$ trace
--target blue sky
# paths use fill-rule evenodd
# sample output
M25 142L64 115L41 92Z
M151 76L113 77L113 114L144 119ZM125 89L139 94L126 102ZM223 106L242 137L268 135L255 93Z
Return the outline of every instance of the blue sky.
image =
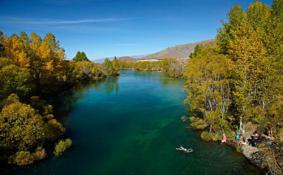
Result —
M34 31L43 37L48 32L54 33L62 46L65 50L68 58L72 58L77 50L85 51L89 58L96 59L113 56L138 55L144 55L158 51L174 45L195 42L214 38L218 30L221 26L221 20L225 19L229 10L233 5L238 4L245 8L254 0L0 0L1 11L0 12L0 30L9 35L23 31L29 33ZM271 6L272 0L262 0Z

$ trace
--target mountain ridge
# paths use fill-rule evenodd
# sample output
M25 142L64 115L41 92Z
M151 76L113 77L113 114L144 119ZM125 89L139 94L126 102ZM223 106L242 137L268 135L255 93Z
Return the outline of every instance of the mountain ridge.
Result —
M190 54L194 52L194 48L198 45L200 45L208 43L214 42L214 40L207 40L203 41L197 42L185 44L181 44L171 47L169 47L165 49L158 52L156 52L152 54L147 55L141 58L142 59L156 59L173 58L184 59L188 58Z
M146 55L138 56L124 56L116 57L120 60L145 60L156 59L158 60L166 58L170 58L185 59L189 58L189 55L194 52L194 50L197 45L201 45L215 42L215 40L212 39L208 40L185 44L179 44L154 53ZM96 62L102 63L103 62L105 58L103 59L93 60ZM109 57L109 59L114 59L114 57Z

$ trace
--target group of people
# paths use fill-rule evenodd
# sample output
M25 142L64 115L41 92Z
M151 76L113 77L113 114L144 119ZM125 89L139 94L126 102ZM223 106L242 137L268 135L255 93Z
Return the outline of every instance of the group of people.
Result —
M253 132L253 133L250 138L246 139L245 137L241 137L241 135L240 131L237 131L236 135L236 139L239 145L250 145L254 147L259 143L260 139L260 137L257 131Z
M259 142L260 141L260 137L257 131L254 132L249 139L245 139L247 138L241 136L241 132L239 131L237 131L236 134L236 140L239 145L250 145L255 147ZM225 133L223 133L223 137L221 143L226 143L227 141L227 137Z
M250 145L255 147L255 146L259 143L260 139L259 135L256 130L251 136L250 140L249 138L248 141L248 142Z

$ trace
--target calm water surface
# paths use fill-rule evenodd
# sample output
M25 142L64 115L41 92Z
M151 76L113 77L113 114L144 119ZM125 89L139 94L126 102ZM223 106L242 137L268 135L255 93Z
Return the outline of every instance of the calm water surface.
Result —
M187 114L183 101L186 95L183 89L184 81L169 78L159 73L140 72L124 71L119 78L112 78L88 87L78 90L72 96L66 96L61 98L61 108L57 109L62 121L65 125L68 131L67 135L73 139L73 147L60 158L49 158L35 165L22 169L10 169L8 174L23 175L204 175L208 174L215 175L232 175L259 174L255 167L249 164L247 160L230 148L220 144L203 142L199 139L199 135L188 127L189 125L180 121L180 116ZM190 154L183 154L175 150L175 147L181 144L194 148L194 152ZM63 111L69 110L66 116Z

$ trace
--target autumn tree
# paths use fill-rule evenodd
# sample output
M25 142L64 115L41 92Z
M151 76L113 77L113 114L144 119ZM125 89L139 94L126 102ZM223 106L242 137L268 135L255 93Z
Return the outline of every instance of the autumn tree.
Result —
M25 150L31 148L40 142L44 141L44 137L45 128L44 123L41 116L37 114L35 110L28 105L22 103L16 100L13 101L15 102L5 105L0 114L0 122L1 144L2 146L14 149ZM14 98L12 95L8 98Z
M111 69L106 68L104 64L99 65L91 62L89 60L83 61L73 61L65 60L65 54L56 38L52 33L48 33L42 38L35 33L28 34L22 31L19 36L15 34L11 36L6 36L0 32L0 148L6 155L3 157L9 157L8 163L20 165L27 165L32 163L45 157L46 155L45 149L41 147L47 143L56 141L65 131L63 125L57 120L53 114L52 106L43 99L68 89L82 83L87 83L99 80L106 77L106 70L109 70L107 76L117 75L117 66L116 62L111 61ZM86 58L84 52L82 57Z
M192 118L193 120L193 125L197 127L201 127L196 125L204 126L204 130L207 126L210 132L214 132L218 133L224 131L222 130L229 131L230 129L229 122L229 118L228 111L232 101L231 98L231 71L233 67L232 61L228 59L228 57L222 54L216 52L214 46L199 46L203 48L198 50L198 53L195 53L193 57L189 61L185 73L185 77L187 78L186 87L188 94L186 101L190 106L191 111L198 115L203 119L197 120L196 118Z
M11 58L15 64L21 67L29 67L29 58L22 40L16 35L12 35L11 37L6 37L4 40L4 53L5 57Z
M223 23L223 27L219 30L216 41L216 45L213 49L209 51L209 46L203 47L196 47L195 52L191 55L191 59L188 63L186 70L188 97L188 101L191 105L191 109L200 111L204 117L200 119L196 117L192 118L192 125L197 128L205 129L209 126L214 126L211 130L219 129L224 126L218 116L222 112L215 110L211 110L217 100L209 101L211 92L206 89L211 90L210 83L218 83L210 77L218 71L220 65L224 66L223 61L215 62L208 60L217 57L225 57L229 64L229 69L226 69L226 73L222 80L229 83L229 96L226 96L228 104L226 110L231 116L230 120L233 128L238 129L244 129L244 123L251 122L257 125L259 130L263 132L268 129L273 129L274 133L278 134L282 127L282 102L283 90L282 86L283 82L282 70L283 66L282 56L282 43L283 45L282 34L282 22L283 0L275 0L271 8L267 5L257 0L249 6L246 12L238 5L234 6L228 14L228 20ZM206 138L210 134L202 134Z

